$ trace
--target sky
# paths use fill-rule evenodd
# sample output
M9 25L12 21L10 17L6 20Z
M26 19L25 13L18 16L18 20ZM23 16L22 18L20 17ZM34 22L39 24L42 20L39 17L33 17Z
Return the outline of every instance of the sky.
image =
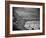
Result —
M16 13L20 16L24 18L22 19L39 19L40 11L40 9L38 8L30 8L18 7L13 7L14 13L15 15Z

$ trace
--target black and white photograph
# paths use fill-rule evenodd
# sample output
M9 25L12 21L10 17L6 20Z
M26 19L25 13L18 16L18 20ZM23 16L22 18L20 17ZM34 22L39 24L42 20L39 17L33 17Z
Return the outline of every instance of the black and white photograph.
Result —
M44 30L45 26L45 15L44 11L45 7L44 9L44 3L40 3L30 2L26 2L12 1L7 1L6 4L5 9L6 7L5 13L6 11L5 15L6 19L5 17L6 21L5 24L6 22L6 27L5 25L6 29L5 31L7 32L5 33L6 35L4 36L9 37L14 37L25 36L29 36L40 35L44 35L45 33L45 28Z
M13 15L12 16L13 20L12 18L13 24L13 29L11 30L15 31L26 30L40 30L40 8L34 8L22 7L12 7L13 14L12 12Z
M11 4L10 7L10 33L12 34L16 34L20 33L18 34L23 33L35 33L42 32L42 6L38 6L28 5L23 5L15 4Z

